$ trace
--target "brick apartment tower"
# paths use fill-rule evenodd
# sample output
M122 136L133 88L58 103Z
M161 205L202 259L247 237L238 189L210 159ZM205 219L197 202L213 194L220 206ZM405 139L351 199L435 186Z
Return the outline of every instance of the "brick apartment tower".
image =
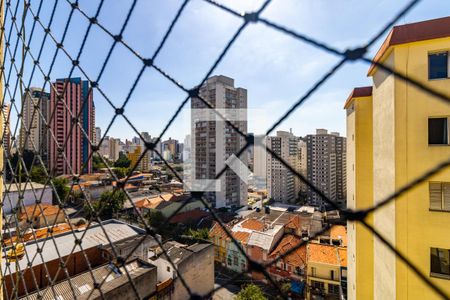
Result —
M95 110L92 92L88 81L82 81L81 78L69 78L65 79L58 79L53 84L55 88L51 90L50 107L50 127L54 135L55 139L49 138L49 147L50 157L49 164L55 175L67 174L76 173L74 174L90 173L92 169L92 161L88 159L91 150L89 140L93 141L95 129ZM73 124L73 120L68 108L72 113L73 117L79 114L79 121L80 126ZM64 101L56 101L59 94ZM89 138L89 139L82 133L81 127ZM67 161L63 158L66 157Z

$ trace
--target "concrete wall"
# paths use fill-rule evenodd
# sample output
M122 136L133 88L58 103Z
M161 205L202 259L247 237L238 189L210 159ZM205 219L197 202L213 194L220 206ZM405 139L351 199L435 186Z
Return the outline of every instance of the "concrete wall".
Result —
M52 188L48 186L44 189L37 189L31 190L31 189L23 191L23 205L25 206L32 205L36 204L36 199L41 199L41 203L52 204ZM15 191L9 191L3 195L4 202L3 205L3 210L5 214L9 214L12 212L12 208L15 208L17 205L19 196L19 192ZM27 184L28 188L31 185Z
M183 261L178 265L178 269L192 293L202 296L207 294L214 289L214 254L213 245L209 244L207 247L200 251L195 253ZM174 292L171 299L178 300L191 299L188 292L179 278L176 278L174 285Z

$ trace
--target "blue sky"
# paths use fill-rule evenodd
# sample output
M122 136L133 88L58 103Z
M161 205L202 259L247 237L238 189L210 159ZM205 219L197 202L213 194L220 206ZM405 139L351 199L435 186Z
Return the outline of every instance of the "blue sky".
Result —
M249 25L232 47L213 74L221 74L235 78L235 85L248 89L248 106L265 112L262 122L249 122L249 132L262 133L276 120L332 66L340 59L258 23ZM371 37L409 1L403 0L274 0L263 13L264 17L342 50L363 44ZM187 6L162 50L156 59L155 64L184 86L192 87L198 84L239 26L242 21L201 0L191 0ZM296 135L303 135L314 132L315 128L325 128L345 134L345 114L343 110L343 103L353 87L369 85L371 79L366 77L368 65L363 63L350 63L341 69L316 93L277 129L284 130L291 128ZM125 114L140 131L147 131L153 136L158 135L186 95L171 82L150 67L144 73L125 109ZM182 1L178 0L139 0L123 36L125 41L143 57L151 57ZM117 107L122 104L143 64L122 45L118 45L115 49L98 85ZM113 40L97 26L93 26L80 60L81 67L92 80L96 78ZM397 23L401 24L447 16L450 11L450 3L446 0L424 0ZM112 33L118 33L130 5L130 0L106 0L98 21ZM75 57L89 22L79 12L75 12L69 27L64 47L70 55ZM112 116L113 109L99 92L95 90L96 122L104 131ZM71 7L64 0L60 0L57 5L56 16L51 27L55 38L60 39ZM63 53L59 52L51 74L52 79L67 77L72 63ZM263 1L250 0L219 1L236 10L243 12L256 10ZM118 118L108 135L123 138L130 138L135 135L130 127L122 118ZM163 138L182 138L189 131L183 118L179 118ZM56 48L53 42L49 42L44 46L40 64L47 72ZM37 57L44 31L37 25L31 44L31 53ZM80 8L90 16L94 15L99 0L80 0ZM54 1L44 0L41 17L42 23L47 23ZM43 74L36 72L32 81L32 86L42 86ZM25 77L30 76L31 60L27 60ZM370 56L374 55L382 40L371 49ZM37 12L38 0L32 2L32 11ZM78 68L73 75L84 77ZM26 29L30 32L31 18Z

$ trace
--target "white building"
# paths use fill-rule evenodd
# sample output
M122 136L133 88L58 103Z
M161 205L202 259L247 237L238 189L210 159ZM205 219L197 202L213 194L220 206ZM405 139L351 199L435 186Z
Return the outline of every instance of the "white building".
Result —
M37 183L33 182L29 182L20 184L15 183L6 184L3 193L3 210L4 214L9 214L13 212L13 209L23 208L25 206L32 205L36 204L36 200L40 200L41 203L52 204L52 190L51 186ZM23 196L22 203L19 204L19 196Z

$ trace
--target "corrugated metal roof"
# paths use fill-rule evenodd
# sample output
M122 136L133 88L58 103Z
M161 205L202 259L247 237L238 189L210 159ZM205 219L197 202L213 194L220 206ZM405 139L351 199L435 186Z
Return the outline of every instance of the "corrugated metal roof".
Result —
M94 277L96 282L101 282L105 280L102 286L102 291L104 292L108 291L108 286L111 286L111 282L119 278L125 278L127 282L129 279L123 267L119 269L112 265L104 265L95 269L90 272L86 272L66 280L60 282L49 288L45 291L41 291L42 299L45 300L52 300L56 299L61 300L74 299L74 295L76 297L87 295L93 290ZM134 260L124 266L132 279L156 267L149 263L145 263L140 260ZM21 299L37 300L39 293L35 293Z
M47 239L43 239L35 242L27 243L25 247L25 252L32 256L29 260L35 256L31 264L35 266L70 254L75 246L75 235L77 239L82 237L84 231L87 230L82 240L82 245L84 250L92 247L109 245L109 242L103 230L99 224L95 224L87 229L80 229L73 233L70 231L54 237L55 242L50 241ZM116 220L109 220L102 223L104 229L109 238L112 243L140 234L145 232L141 229ZM16 270L15 262L10 262L10 267L8 268L4 263L2 267L4 276L10 274L10 270ZM29 266L27 266L28 261L24 256L19 262L19 270L23 270ZM37 249L42 248L42 253L38 254ZM73 251L76 252L80 251L79 246Z

